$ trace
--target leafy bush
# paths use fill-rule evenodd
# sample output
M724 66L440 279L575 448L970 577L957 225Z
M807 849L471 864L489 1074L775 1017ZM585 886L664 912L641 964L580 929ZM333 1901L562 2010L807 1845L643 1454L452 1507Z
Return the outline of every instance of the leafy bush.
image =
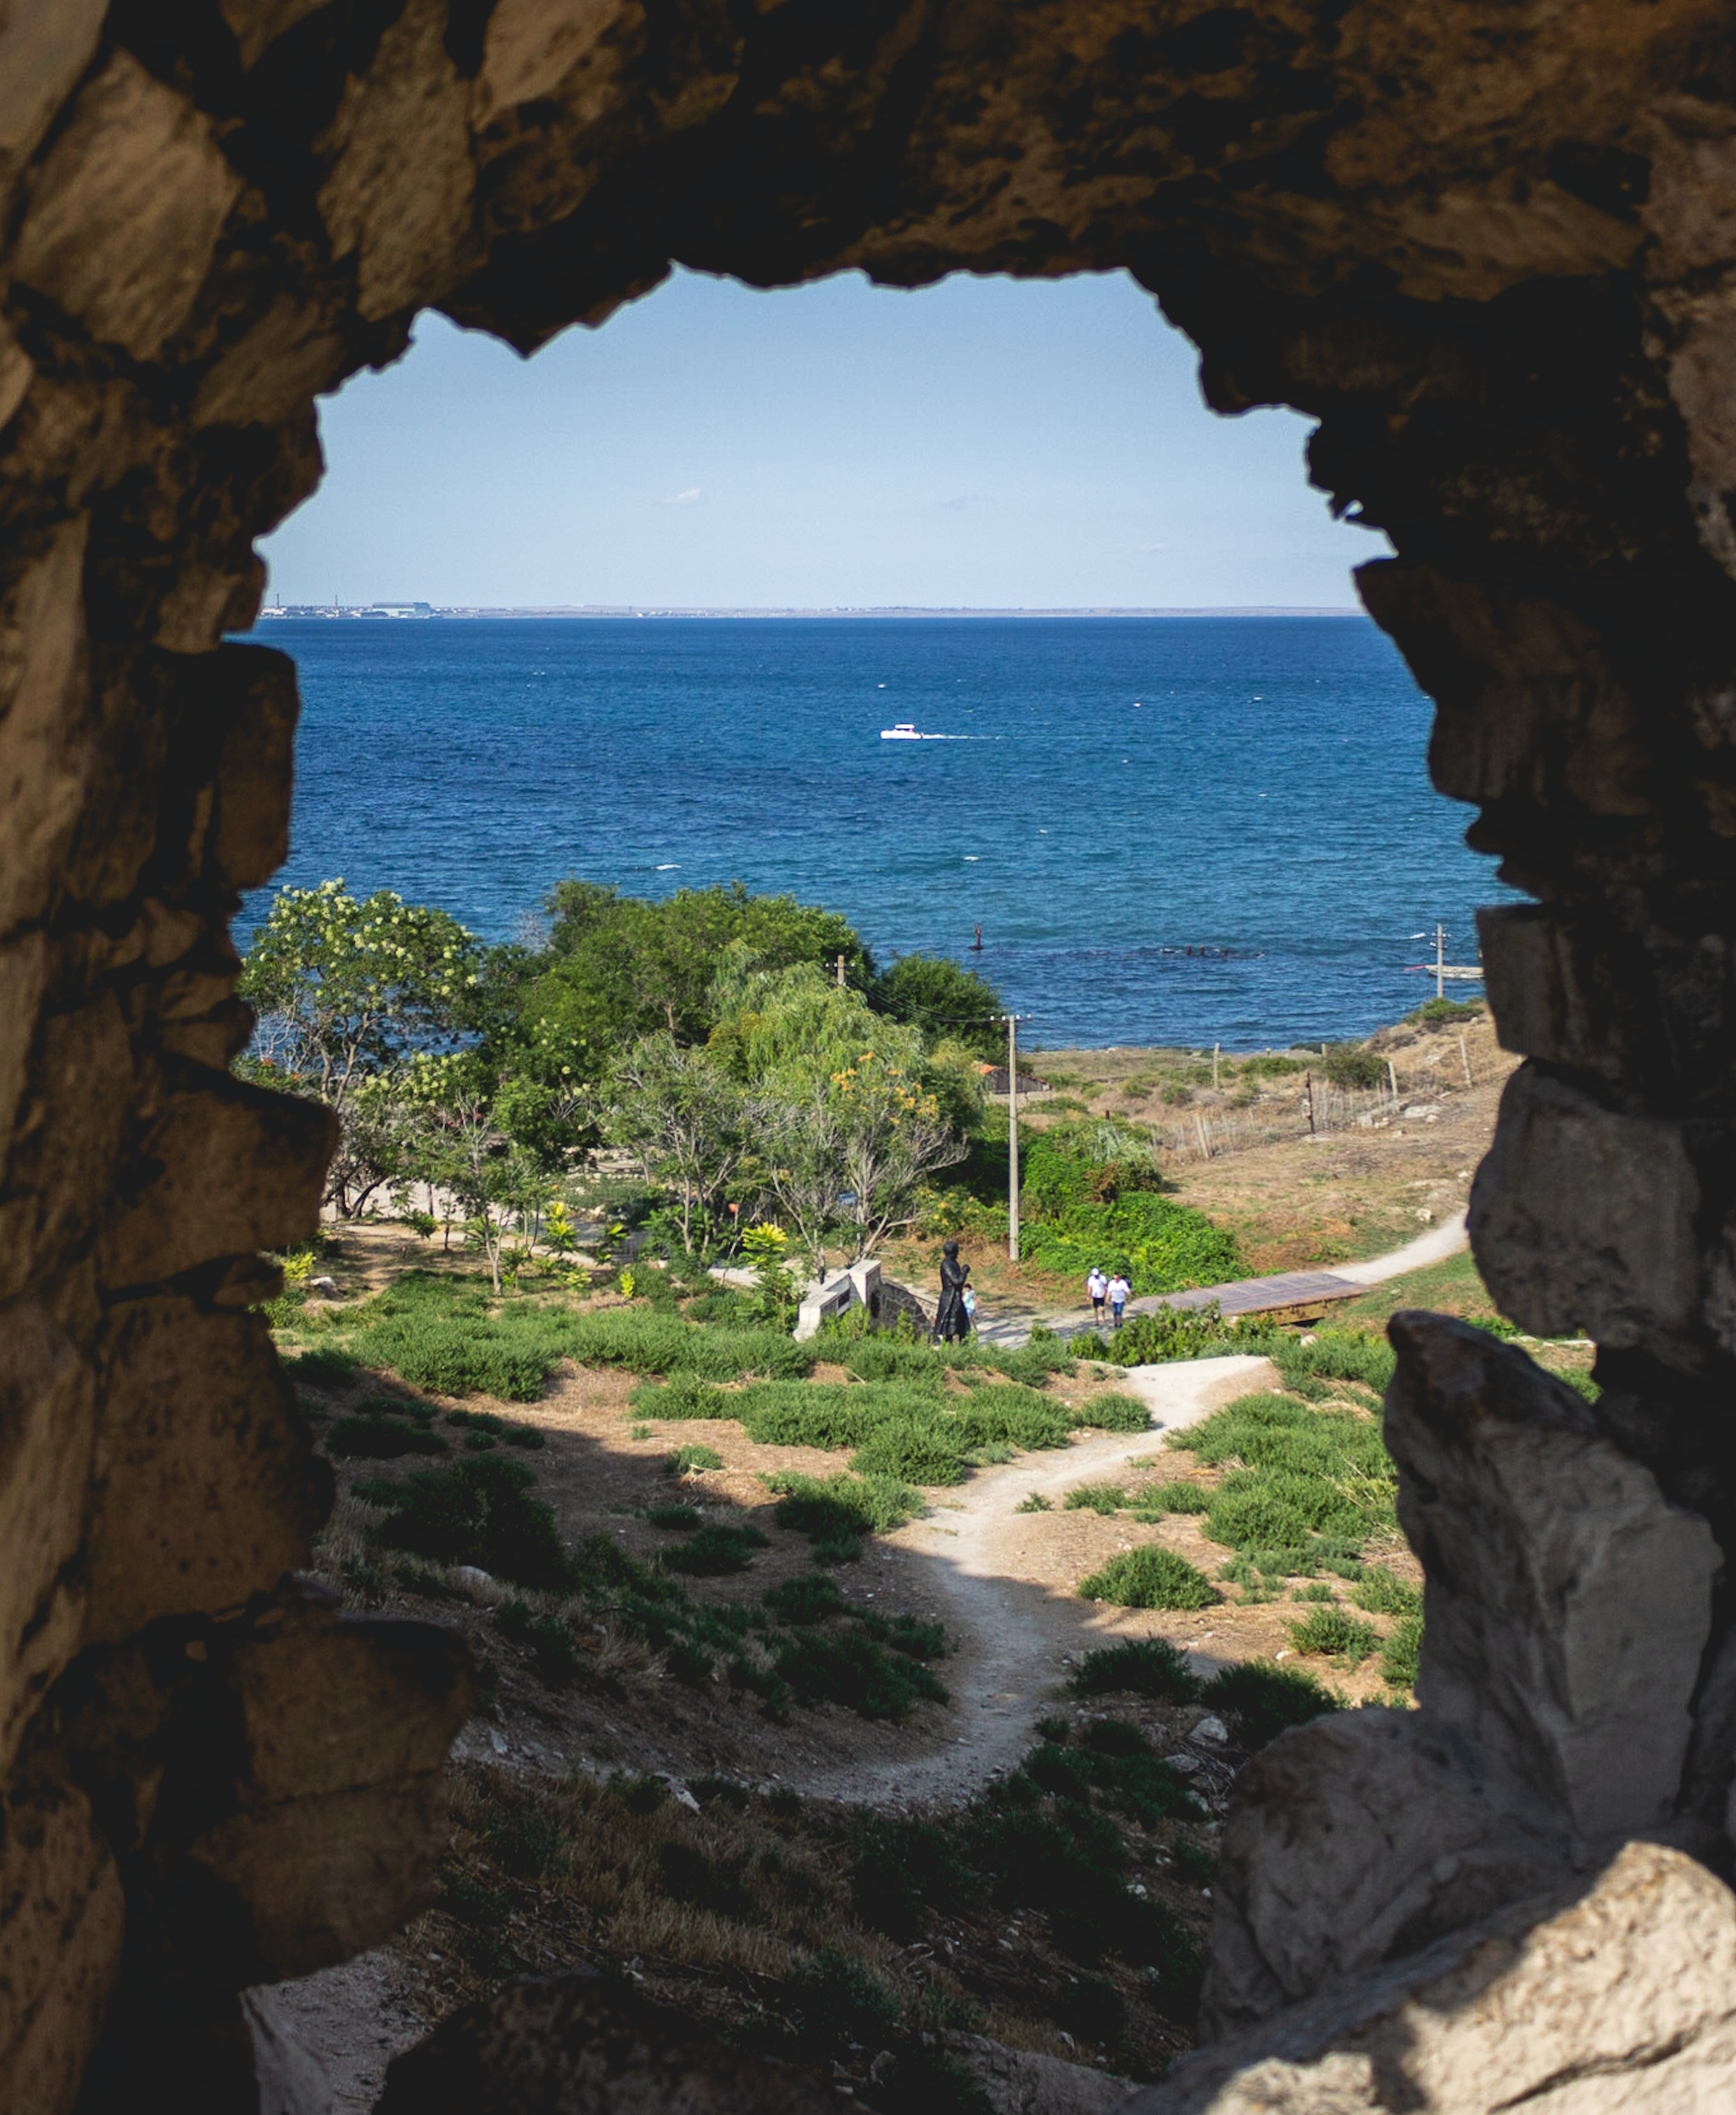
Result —
M1136 1494L1132 1508L1136 1519L1151 1521L1171 1514L1202 1515L1209 1511L1212 1494L1200 1484L1178 1480L1148 1485Z
M1244 1745L1251 1750L1265 1746L1282 1731L1342 1708L1342 1700L1305 1673L1258 1661L1227 1667L1200 1689L1200 1700L1235 1718Z
M1180 1651L1162 1639L1132 1641L1088 1653L1069 1685L1076 1695L1092 1695L1121 1693L1139 1695L1160 1701L1188 1702L1197 1698L1201 1686Z
M893 1531L924 1510L919 1494L893 1479L838 1474L822 1479L793 1472L778 1472L765 1478L768 1487L782 1495L773 1514L777 1525L820 1541Z
M786 1581L764 1593L761 1599L769 1611L782 1620L801 1628L817 1623L841 1612L846 1604L832 1580L816 1573L807 1573Z
M1344 1089L1369 1089L1387 1083L1387 1061L1374 1051L1353 1042L1328 1045L1324 1060L1324 1070L1329 1083Z
M1164 1307L1128 1316L1121 1330L1112 1334L1098 1355L1121 1366L1170 1362L1237 1353L1268 1355L1283 1339L1281 1333L1255 1319L1225 1322L1215 1301L1202 1308Z
M443 1456L450 1452L446 1442L436 1433L399 1419L370 1415L338 1418L324 1438L327 1452L336 1456L350 1458L392 1459L407 1455Z
M1160 1194L1166 1185L1154 1160L1128 1156L1094 1160L1068 1130L1038 1134L1026 1151L1021 1196L1029 1222L1023 1244L1026 1259L1043 1268L1082 1275L1094 1265L1127 1272L1137 1294L1160 1293L1240 1276L1243 1261L1236 1240L1196 1210Z
M1132 1433L1149 1430L1151 1422L1150 1407L1136 1397L1106 1391L1085 1400L1071 1415L1074 1426Z
M672 1450L665 1461L665 1472L678 1477L697 1472L721 1469L725 1466L723 1458L715 1449L702 1444L689 1444Z
M691 1577L720 1576L746 1571L757 1550L770 1546L768 1538L752 1526L709 1524L698 1528L683 1545L663 1553L660 1561L667 1567Z
M1418 1679L1420 1651L1424 1621L1420 1611L1402 1617L1384 1641L1378 1667L1383 1678L1395 1689L1414 1689Z
M559 1684L571 1680L581 1662L570 1627L553 1615L537 1615L522 1600L510 1600L496 1611L495 1626L504 1636L535 1651L538 1672L548 1680Z
M447 1413L446 1423L465 1428L473 1435L485 1435L491 1439L504 1440L506 1444L526 1451L542 1450L547 1444L545 1433L535 1428L514 1423L491 1412L459 1410Z
M1014 1508L1015 1512L1021 1514L1032 1514L1053 1511L1052 1501L1041 1492L1032 1491Z
M903 1655L888 1655L868 1635L855 1630L839 1635L802 1634L787 1643L776 1655L774 1671L801 1703L837 1702L868 1718L903 1722L918 1700L947 1701L948 1691L926 1666Z
M962 1479L966 1444L957 1433L910 1422L890 1422L876 1427L851 1458L851 1467L860 1474L882 1476L930 1486L954 1484Z
M1105 1515L1112 1515L1127 1505L1127 1493L1121 1486L1105 1483L1090 1483L1077 1486L1067 1493L1064 1502L1066 1510L1090 1510Z
M1483 1003L1477 1000L1457 1002L1442 997L1431 999L1404 1017L1405 1024L1433 1026L1467 1021L1478 1016L1483 1010Z
M1180 1556L1155 1544L1119 1555L1081 1583L1077 1590L1080 1597L1131 1607L1180 1610L1199 1609L1213 1604L1219 1597L1201 1573Z
M1353 1588L1349 1598L1355 1606L1369 1612L1401 1616L1422 1613L1422 1591L1383 1567L1372 1566Z
M412 1472L403 1483L379 1478L357 1483L354 1494L389 1514L373 1535L382 1545L447 1565L472 1564L513 1583L555 1592L570 1586L575 1572L549 1506L527 1495L535 1477L527 1466L495 1455L460 1461L447 1469Z
M1239 1068L1244 1077L1276 1077L1297 1073L1307 1069L1307 1060L1281 1055L1258 1055L1243 1061Z
M1382 1641L1376 1629L1334 1604L1322 1604L1311 1608L1306 1617L1287 1626L1293 1644L1298 1651L1332 1656L1344 1665L1357 1666L1371 1656Z
M698 1529L702 1524L702 1516L694 1507L679 1503L656 1506L648 1509L645 1517L648 1524L663 1530L686 1533Z
M1384 1337L1355 1330L1321 1330L1309 1342L1280 1335L1269 1352L1288 1383L1307 1378L1351 1381L1383 1394L1393 1377L1396 1356Z
M334 1391L345 1386L357 1369L359 1361L350 1355L329 1347L320 1347L290 1356L283 1361L285 1369L294 1383L323 1391Z

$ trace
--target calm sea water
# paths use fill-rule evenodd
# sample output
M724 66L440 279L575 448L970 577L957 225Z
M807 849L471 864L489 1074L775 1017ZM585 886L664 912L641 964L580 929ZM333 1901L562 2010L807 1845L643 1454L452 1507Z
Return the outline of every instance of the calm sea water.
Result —
M883 959L914 949L953 954L982 968L1029 1022L1034 1044L1211 1044L1238 1049L1366 1033L1427 996L1418 932L1443 920L1452 959L1475 960L1472 906L1507 895L1461 840L1470 812L1433 793L1422 763L1431 710L1389 643L1364 618L1324 619L270 621L253 635L296 658L304 699L289 882L335 877L443 906L487 938L506 938L557 878L576 873L644 896L737 879L844 911ZM880 729L906 720L947 741L882 743Z

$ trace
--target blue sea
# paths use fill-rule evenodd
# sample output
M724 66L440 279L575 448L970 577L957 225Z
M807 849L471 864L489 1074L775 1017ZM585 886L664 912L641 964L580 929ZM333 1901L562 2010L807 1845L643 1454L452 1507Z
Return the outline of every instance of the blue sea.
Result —
M740 879L753 891L787 892L845 913L883 961L912 950L948 954L979 967L1023 1015L1032 1046L1166 1044L1249 1049L1366 1034L1429 996L1421 932L1444 922L1450 960L1475 961L1472 906L1511 897L1461 839L1472 812L1432 793L1423 765L1431 710L1390 642L1363 617L1118 619L270 621L251 635L296 659L303 696L292 854L281 880L303 886L330 877L442 906L489 939L511 937L557 879L576 874L643 896ZM944 739L885 743L879 731L904 721Z

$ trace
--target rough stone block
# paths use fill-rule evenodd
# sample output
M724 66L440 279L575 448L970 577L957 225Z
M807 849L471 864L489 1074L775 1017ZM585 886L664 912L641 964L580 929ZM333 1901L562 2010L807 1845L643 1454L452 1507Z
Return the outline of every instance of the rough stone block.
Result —
M95 1375L92 1365L38 1300L26 1295L0 1307L0 1771L9 1762L44 1691L75 1651L86 1600L81 1565L95 1428Z
M1623 1052L1614 1039L1602 991L1587 986L1581 975L1577 936L1560 913L1538 904L1481 908L1477 914L1487 995L1501 1047L1512 1052L1614 1078L1622 1077Z
M1510 1772L1558 1812L1582 1842L1652 1828L1666 1817L1680 1785L1691 1726L1689 1711L1711 1628L1712 1586L1723 1561L1705 1519L1666 1502L1652 1474L1602 1437L1583 1397L1488 1333L1442 1316L1402 1311L1389 1326L1399 1362L1386 1405L1386 1443L1399 1468L1399 1517L1427 1572L1419 1697L1426 1718L1464 1733L1497 1769Z
M86 1640L119 1640L164 1615L235 1609L306 1563L309 1539L329 1506L329 1472L314 1460L310 1442L282 1378L264 1320L251 1314L203 1312L190 1299L160 1298L125 1304L111 1313L102 1350L103 1381L97 1506L91 1540Z
M1725 2115L1736 2109L1736 1896L1702 1866L1669 1848L1633 1842L1571 1895L1536 1898L1443 1940L1422 1954L1275 2017L1182 2061L1163 2084L1126 2104L1126 2115L1489 2115L1522 2107L1531 2115Z
M337 1123L331 1111L312 1102L264 1090L221 1073L166 1059L164 1095L123 1180L101 1244L98 1261L105 1284L117 1290L161 1283L202 1263L257 1250L285 1248L307 1237L315 1226L326 1167L336 1142Z
M1362 1710L1291 1730L1256 1756L1240 1778L1214 1885L1213 1918L1199 2024L1203 2038L1214 2040L1390 1959L1418 1951L1443 1934L1559 1883L1567 1872L1567 1834L1547 1807L1497 1779L1471 1742L1422 1713Z
M0 150L9 174L29 156L94 53L106 10L105 0L13 0L0 26Z
M336 255L357 257L357 308L364 318L377 319L448 292L476 252L470 226L475 180L469 130L470 86L460 79L446 47L446 0L411 0L382 38L378 60L364 78L352 77L333 127L321 146L334 164L318 201Z
M302 1975L341 1962L384 1939L429 1905L435 1894L435 1872L448 1833L446 1785L439 1773L239 1812L217 1823L192 1845L190 1856L224 1893L236 1898L247 1919L245 1938L237 1929L231 1959L238 1984ZM198 1917L198 1936L214 1937L220 1928L214 1914Z
M1448 577L1430 566L1394 559L1360 567L1358 586L1374 618L1394 636L1416 676L1439 705L1428 754L1431 777L1441 793L1479 804L1524 799L1546 805L1566 803L1600 816L1643 815L1650 811L1652 762L1641 736L1634 705L1597 635L1580 615L1517 589Z
M1644 1348L1672 1363L1689 1364L1701 1281L1694 1221L1702 1197L1679 1124L1620 1115L1528 1064L1516 1071L1505 1088L1494 1142L1473 1182L1467 1223L1479 1271L1502 1311L1538 1336L1587 1333L1608 1348Z
M151 359L186 319L209 270L219 233L242 184L215 142L209 121L190 101L153 76L125 50L115 50L101 73L86 85L33 180L13 268L18 281L46 296L97 339L115 342L140 361Z
M61 886L60 865L75 832L86 794L88 717L79 688L84 634L81 576L87 522L79 515L60 527L47 547L11 576L0 595L0 811L7 819L6 858L0 864L0 932L8 932L43 915Z
M120 1963L125 1928L125 1903L115 1864L84 1796L70 1786L19 1786L0 1810L0 2098L19 2115L65 2115L71 2109Z
M206 847L207 877L220 888L242 891L261 887L287 857L295 733L299 709L295 667L287 656L267 648L226 643L214 657L214 677L224 698L215 804Z
M435 1624L390 1617L334 1617L330 1610L289 1606L282 1616L263 1618L259 1634L236 1647L223 1661L223 1679L239 1705L247 1756L245 1799L254 1806L437 1772L470 1710L469 1656L458 1634Z

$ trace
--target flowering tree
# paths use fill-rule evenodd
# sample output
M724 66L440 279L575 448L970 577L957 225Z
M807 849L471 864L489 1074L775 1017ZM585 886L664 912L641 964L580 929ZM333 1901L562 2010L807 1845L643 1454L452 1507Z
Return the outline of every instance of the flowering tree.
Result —
M502 1290L502 1261L506 1240L515 1221L526 1231L552 1193L552 1182L531 1154L515 1144L500 1127L486 1076L472 1057L418 1055L400 1075L403 1103L415 1112L415 1136L404 1158L415 1178L449 1196L464 1213L467 1229L485 1251L495 1293Z
M667 1032L642 1038L615 1067L614 1102L606 1123L609 1136L639 1159L648 1179L669 1185L676 1195L684 1248L692 1250L696 1232L715 1220L730 1187L751 1164L763 1144L765 1118L750 1091L703 1051L682 1049Z
M256 1071L334 1107L343 1127L326 1194L344 1216L354 1216L374 1188L402 1171L404 1114L393 1076L413 1055L453 1049L465 1024L466 1004L479 980L481 943L448 914L430 907L409 905L388 889L359 900L338 878L309 889L280 889L248 955L239 989L260 1016L252 1051Z

